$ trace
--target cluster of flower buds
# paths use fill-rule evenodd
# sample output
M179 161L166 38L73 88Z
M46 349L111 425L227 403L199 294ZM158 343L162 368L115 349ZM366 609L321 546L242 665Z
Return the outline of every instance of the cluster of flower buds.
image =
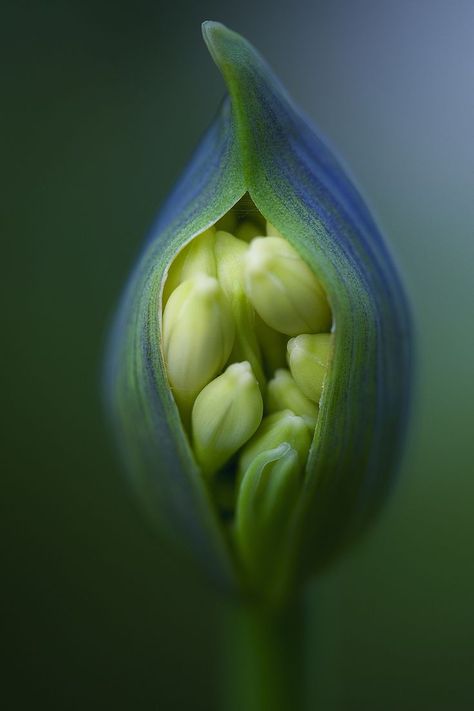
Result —
M313 271L288 241L256 212L251 219L239 219L236 207L214 226L197 236L182 249L169 266L163 290L162 345L169 383L191 443L194 455L219 507L219 487L225 482L228 491L226 512L230 518L234 541L242 567L252 581L257 584L274 576L281 546L303 483L305 468L314 434L327 370L332 350L332 315L324 290Z

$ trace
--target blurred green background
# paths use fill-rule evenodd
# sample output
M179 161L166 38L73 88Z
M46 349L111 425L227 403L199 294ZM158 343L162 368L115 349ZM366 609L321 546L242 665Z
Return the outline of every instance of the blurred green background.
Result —
M468 0L357 0L241 3L78 0L30 2L3 0L0 26L1 88L3 354L8 359L2 370L2 577L3 707L7 709L217 709L219 621L217 593L150 535L129 496L104 426L98 388L106 327L148 226L214 114L225 87L199 37L202 19L219 19L249 38L268 59L299 104L335 145L368 199L400 263L413 304L418 342L417 398L409 444L396 491L371 536L319 582L308 588L308 710L473 709L474 491L473 465L474 69L474 4Z

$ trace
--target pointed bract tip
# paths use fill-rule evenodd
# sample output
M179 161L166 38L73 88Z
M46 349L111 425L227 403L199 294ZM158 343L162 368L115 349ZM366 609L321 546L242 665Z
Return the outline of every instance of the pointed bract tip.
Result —
M210 20L205 20L207 21L202 22L201 28L203 37L206 43L213 40L219 33L232 32L223 24L219 22Z
M222 23L208 20L202 23L202 35L208 49L213 59L222 72L227 64L239 64L243 57L250 51L254 53L254 49L246 39L236 32L230 29Z

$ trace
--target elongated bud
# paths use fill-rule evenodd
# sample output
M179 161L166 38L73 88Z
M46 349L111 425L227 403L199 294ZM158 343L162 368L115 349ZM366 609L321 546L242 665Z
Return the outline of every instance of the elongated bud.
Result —
M298 386L305 395L315 403L319 403L333 346L333 334L304 334L288 340L288 361L291 373Z
M316 276L287 241L280 237L259 237L251 242L246 258L245 286L247 294L255 309L266 323L277 331L290 335L296 335L300 333L313 333L329 330L331 322L331 314L325 294Z
M239 489L236 508L235 529L235 537L241 560L248 577L256 587L275 589L275 574L284 575L286 561L285 541L295 505L301 486L301 465L298 453L285 441L277 447L261 452L252 462L244 473Z
M245 472L258 455L265 451L272 449L286 442L297 452L301 470L304 468L310 445L310 436L304 420L289 410L284 410L268 416L263 419L261 425L254 436L242 450L239 463L239 482Z
M202 390L195 402L192 413L192 432L195 455L205 474L209 475L215 472L254 434L262 419L263 403L257 382L247 361L230 365L223 374L212 381Z
M257 224L250 220L243 220L237 228L235 232L235 236L239 239L244 241L248 243L257 236L262 235L262 230Z
M201 274L216 277L216 268L214 252L214 244L216 231L213 226L197 236L183 249L179 253L173 261L166 280L163 293L163 302L165 305L169 297L179 284L197 275Z
M248 248L247 244L234 236L224 231L218 231L215 240L215 255L219 282L230 303L236 328L234 344L230 357L231 361L249 361L259 384L263 387L265 380L261 359L260 349L255 329L255 312L244 291L244 261Z
M267 409L270 414L276 412L286 409L292 410L297 415L302 417L310 430L314 430L318 413L318 409L317 405L304 395L287 369L278 369L275 373L274 378L268 382L267 389Z
M216 232L215 245L215 255L217 266L217 275L221 286L229 300L233 299L236 293L244 292L244 259L248 249L248 245L231 234L222 230Z
M175 398L184 414L189 411L196 396L209 381L222 369L230 354L234 339L234 327L230 306L216 278L200 275L181 283L171 295L163 313L163 350L169 381Z

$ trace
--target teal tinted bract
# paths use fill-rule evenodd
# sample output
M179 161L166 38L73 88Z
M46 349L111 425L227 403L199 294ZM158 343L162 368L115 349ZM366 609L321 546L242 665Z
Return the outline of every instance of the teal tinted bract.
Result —
M232 551L191 451L167 382L160 345L160 291L167 266L184 243L215 222L247 192L259 210L294 247L317 274L329 298L335 324L335 350L324 393L295 520L287 542L292 563L287 586L321 568L342 547L353 540L373 516L387 492L396 467L406 423L410 383L410 319L403 291L392 259L362 199L322 139L296 109L266 64L246 40L218 23L204 23L205 41L227 84L229 95L164 208L127 286L113 329L106 366L106 388L109 413L131 481L150 515L170 537L189 550L220 580L231 585L237 580Z

